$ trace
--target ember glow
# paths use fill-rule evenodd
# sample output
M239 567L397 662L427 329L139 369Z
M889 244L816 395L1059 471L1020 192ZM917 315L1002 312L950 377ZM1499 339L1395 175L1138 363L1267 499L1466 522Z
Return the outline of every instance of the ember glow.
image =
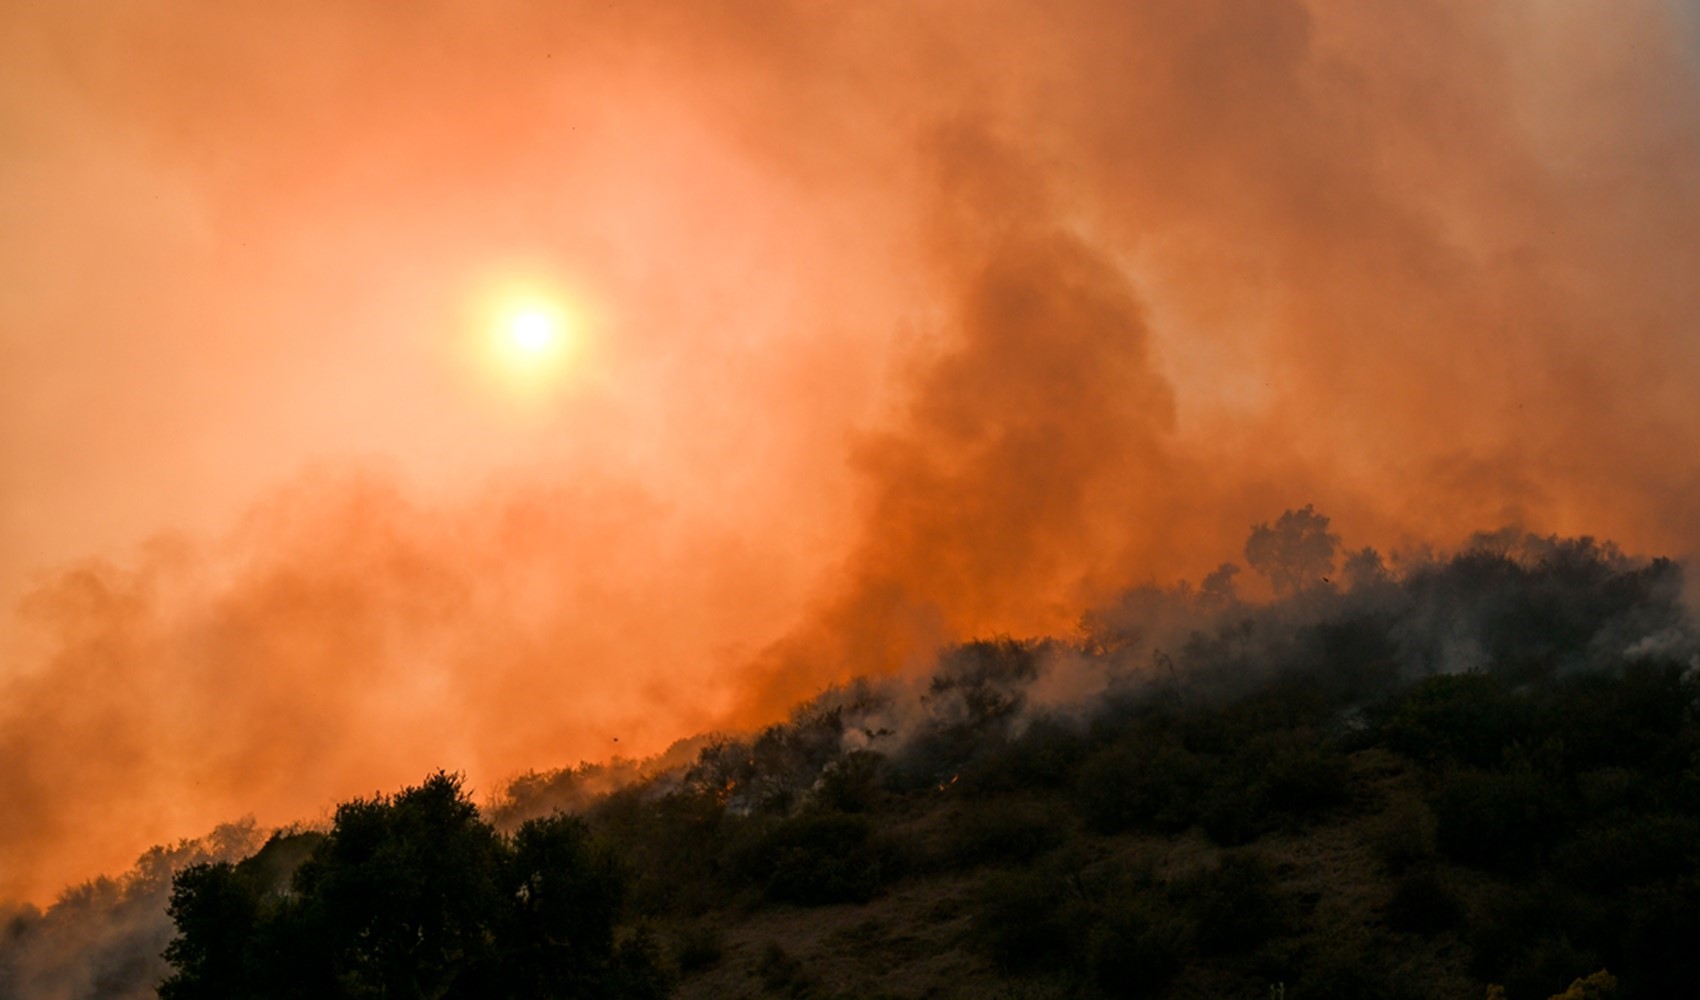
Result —
M1679 0L1428 0L1398 7L1279 0L665 4L301 2L273 12L185 2L11 5L0 16L0 594L0 896L34 897L245 813L279 824L447 766L484 791L521 769L656 751L692 732L765 720L830 681L911 667L952 637L1068 630L1084 608L1129 584L1194 577L1237 555L1248 526L1312 502L1354 543L1408 549L1499 526L1613 538L1630 550L1689 557L1700 539L1700 23Z

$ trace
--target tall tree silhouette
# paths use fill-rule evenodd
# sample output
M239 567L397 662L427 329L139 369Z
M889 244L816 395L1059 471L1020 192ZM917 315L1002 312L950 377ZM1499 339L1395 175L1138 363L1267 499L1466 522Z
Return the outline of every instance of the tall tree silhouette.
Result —
M581 821L560 816L530 821L508 840L481 819L456 776L440 772L392 797L355 800L338 806L332 828L286 882L278 880L273 844L242 864L195 865L178 874L169 911L180 933L164 954L177 971L159 989L163 1000L246 997L511 998L650 997L665 995L666 984L643 938L622 946L615 940L627 879L611 855L595 846Z
M1301 509L1285 511L1273 526L1265 523L1254 526L1245 546L1245 555L1249 565L1269 580L1278 596L1287 597L1326 585L1334 569L1336 551L1340 543L1340 537L1328 531L1330 518L1315 512L1309 504Z

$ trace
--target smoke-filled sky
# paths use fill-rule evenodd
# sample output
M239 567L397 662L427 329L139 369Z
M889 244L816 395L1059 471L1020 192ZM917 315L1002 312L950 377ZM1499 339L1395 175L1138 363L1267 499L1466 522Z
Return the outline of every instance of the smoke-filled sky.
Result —
M0 894L33 897L244 813L278 824L448 766L485 791L523 768L659 750L676 736L764 719L836 678L903 668L954 636L1062 630L1121 586L1197 575L1237 555L1249 525L1311 502L1354 544L1414 547L1501 525L1610 537L1636 551L1691 555L1700 534L1700 10L1681 0L1441 0L1379 5L1272 0L662 4L545 2L13 3L0 6ZM548 319L549 343L534 352L498 338L524 309Z

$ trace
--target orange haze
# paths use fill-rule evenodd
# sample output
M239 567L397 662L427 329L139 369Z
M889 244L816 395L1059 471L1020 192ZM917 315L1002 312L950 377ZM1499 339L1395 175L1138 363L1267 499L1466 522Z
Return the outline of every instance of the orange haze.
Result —
M903 668L954 636L1063 629L1117 586L1198 574L1236 555L1249 524L1312 502L1355 544L1438 545L1498 525L1608 536L1635 550L1693 554L1700 520L1700 19L1679 0L1439 0L1393 5L1273 0L659 4L303 2L7 3L0 18L0 592L15 611L0 626L0 893L30 898L246 812L281 823L448 766L487 792L518 769L655 750L701 728L758 722L836 678ZM473 356L482 295L509 283L550 289L584 326L568 370L523 392Z

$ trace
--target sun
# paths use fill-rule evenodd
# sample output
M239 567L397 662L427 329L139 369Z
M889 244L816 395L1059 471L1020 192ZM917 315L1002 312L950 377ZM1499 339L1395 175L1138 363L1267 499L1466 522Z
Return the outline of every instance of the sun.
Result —
M533 356L542 354L550 348L556 337L556 322L548 312L538 308L523 308L513 314L508 323L508 335L514 347L524 354Z
M574 329L569 312L560 301L535 297L507 301L498 309L489 328L491 359L508 382L535 387L557 380L563 375L571 360Z
M529 407L555 403L584 383L588 375L586 368L593 360L598 324L582 290L557 277L510 273L505 277L487 278L472 285L466 293L461 357L483 388L495 398Z

